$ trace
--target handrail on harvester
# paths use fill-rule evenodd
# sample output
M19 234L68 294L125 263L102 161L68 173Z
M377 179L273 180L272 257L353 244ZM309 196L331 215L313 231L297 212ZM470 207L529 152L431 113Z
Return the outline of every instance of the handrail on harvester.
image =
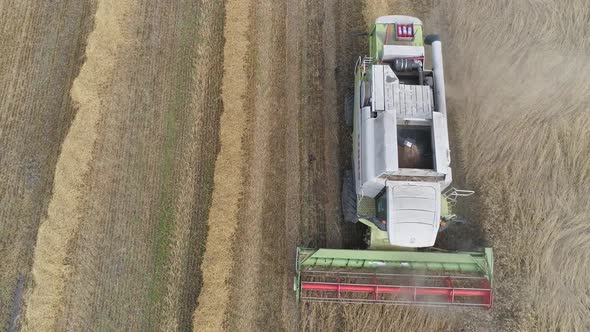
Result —
M298 247L297 252L296 272L294 287L298 301L342 302L437 306L466 306L490 308L493 300L493 253L491 248L486 248L481 252L419 252L329 249L311 249Z

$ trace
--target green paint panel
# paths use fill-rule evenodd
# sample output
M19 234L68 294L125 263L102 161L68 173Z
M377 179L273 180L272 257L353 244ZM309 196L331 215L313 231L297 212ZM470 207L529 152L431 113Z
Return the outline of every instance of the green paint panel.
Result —
M421 25L414 24L414 38L412 42L412 45L415 46L424 46L423 30Z
M386 41L385 40L388 24L374 24L373 28L369 37L369 47L370 55L375 61L375 63L380 63L383 53L383 47ZM422 25L414 24L414 38L410 41L397 41L393 43L390 42L391 45L397 44L401 45L424 46L423 33L423 29ZM394 40L396 29L394 25L391 29L392 36L388 40Z
M441 195L441 217L447 216L448 215L452 213L450 205L447 199L444 195Z
M331 267L384 267L407 268L413 270L449 271L458 272L477 272L482 274L491 280L492 268L493 260L491 248L486 248L484 252L434 252L400 251L355 250L335 249L308 249L298 248L299 255L298 270L302 266Z

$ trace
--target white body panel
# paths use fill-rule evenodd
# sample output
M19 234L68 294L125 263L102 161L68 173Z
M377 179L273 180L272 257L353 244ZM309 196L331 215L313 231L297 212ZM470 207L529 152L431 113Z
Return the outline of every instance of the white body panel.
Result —
M391 61L397 58L419 58L424 57L424 47L414 46L389 45L388 45L383 45L383 61Z
M388 195L387 231L390 244L407 247L428 247L434 245L439 226L441 209L441 193L452 181L450 153L444 92L444 78L440 41L432 43L433 78L434 87L404 78L404 72L398 77L388 62L401 58L424 57L424 46L385 45L383 53L383 63L368 63L364 60L359 61L360 72L356 72L354 108L354 148L353 154L357 195L374 198L385 189ZM431 149L419 151L424 161L419 167L409 168L400 167L400 158L409 156L401 143L413 144L401 133L411 133L417 142L420 134L420 145L416 142L416 148L425 147ZM378 19L376 23L421 24L421 20L406 16L386 16ZM363 64L369 66L365 72Z
M432 125L434 136L433 140L436 147L435 150L435 165L437 172L444 174L450 173L450 151L448 137L448 131L446 117L442 113L436 112L433 115L433 125Z
M360 140L360 171L360 179L357 179L357 193L370 197L375 197L384 187L385 181L381 176L398 171L397 123L395 110L391 101L386 105L385 90L392 90L391 85L398 84L397 78L389 66L374 65L371 78L373 107L360 108L360 104L355 105L358 114L357 121L358 128L355 132L361 132L358 136ZM359 84L357 92L362 90ZM376 118L371 114L376 112ZM355 162L359 162L355 157Z
M388 220L388 235L390 244L393 245L407 247L428 247L433 246L438 232L440 218L441 192L439 183L417 182L411 182L387 181L388 199L388 215L391 216Z

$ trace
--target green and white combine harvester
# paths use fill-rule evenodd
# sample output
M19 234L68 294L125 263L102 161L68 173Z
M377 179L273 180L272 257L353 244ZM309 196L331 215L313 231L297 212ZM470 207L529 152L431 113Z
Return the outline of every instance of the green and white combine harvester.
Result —
M449 252L433 248L438 233L457 220L451 209L459 197L469 195L474 192L451 188L452 177L448 134L443 64L441 43L437 35L423 36L422 22L417 18L406 16L385 16L377 19L370 35L370 57L359 58L355 70L354 99L348 98L345 115L346 123L353 126L353 170L345 175L342 188L342 208L345 221L364 224L368 227L367 250L297 248L296 271L294 287L298 301L321 301L446 306L465 306L492 307L493 257L491 248L470 252ZM425 70L425 44L430 45L432 70Z

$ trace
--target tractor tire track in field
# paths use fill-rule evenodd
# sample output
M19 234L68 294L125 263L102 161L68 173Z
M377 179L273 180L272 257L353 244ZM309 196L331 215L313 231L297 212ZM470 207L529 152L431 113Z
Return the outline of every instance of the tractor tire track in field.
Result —
M285 38L286 46L286 52L288 59L285 64L286 78L289 83L289 89L286 89L284 109L286 113L285 120L288 124L285 129L286 138L284 155L286 168L284 176L285 184L287 189L285 193L285 214L284 218L285 236L284 242L287 249L285 265L285 272L282 279L283 292L282 297L282 317L284 326L297 326L298 319L297 310L297 304L293 301L292 284L292 276L295 270L295 255L289 255L289 248L295 248L299 243L301 228L300 224L302 203L300 194L301 188L300 176L301 172L300 155L300 132L298 123L302 107L300 98L301 80L297 78L301 71L303 59L300 55L303 42L301 38L301 23L304 17L298 1L286 1L286 15L285 24L287 33Z
M336 122L328 125L324 121L327 113L337 111L326 107L328 89L324 87L326 74L325 55L336 50L327 48L323 41L324 33L323 25L333 24L333 20L325 20L325 15L332 15L332 13L326 13L322 1L301 1L302 16L306 18L301 36L302 40L302 67L298 78L301 82L300 98L301 102L300 117L298 122L300 142L300 176L302 201L301 212L301 238L308 247L326 246L328 234L333 234L335 229L326 225L326 198L323 194L332 190L331 194L337 192L337 188L325 188L326 183L332 181L328 176L337 177L337 168L328 174L323 174L328 159L325 153L328 149L336 147L327 145L325 141L326 131L330 132L326 125L337 126Z
M324 93L319 97L323 102L320 108L311 111L321 114L323 127L321 145L316 147L324 157L322 168L317 176L318 180L320 199L318 203L322 204L325 223L326 247L341 247L343 241L341 230L342 220L340 210L340 186L339 137L340 121L343 115L343 108L338 98L336 65L338 60L337 49L337 26L335 17L337 6L337 0L326 0L319 10L323 15L319 29L322 33L320 42L324 52L318 56L322 59L322 66L320 70L322 91Z

